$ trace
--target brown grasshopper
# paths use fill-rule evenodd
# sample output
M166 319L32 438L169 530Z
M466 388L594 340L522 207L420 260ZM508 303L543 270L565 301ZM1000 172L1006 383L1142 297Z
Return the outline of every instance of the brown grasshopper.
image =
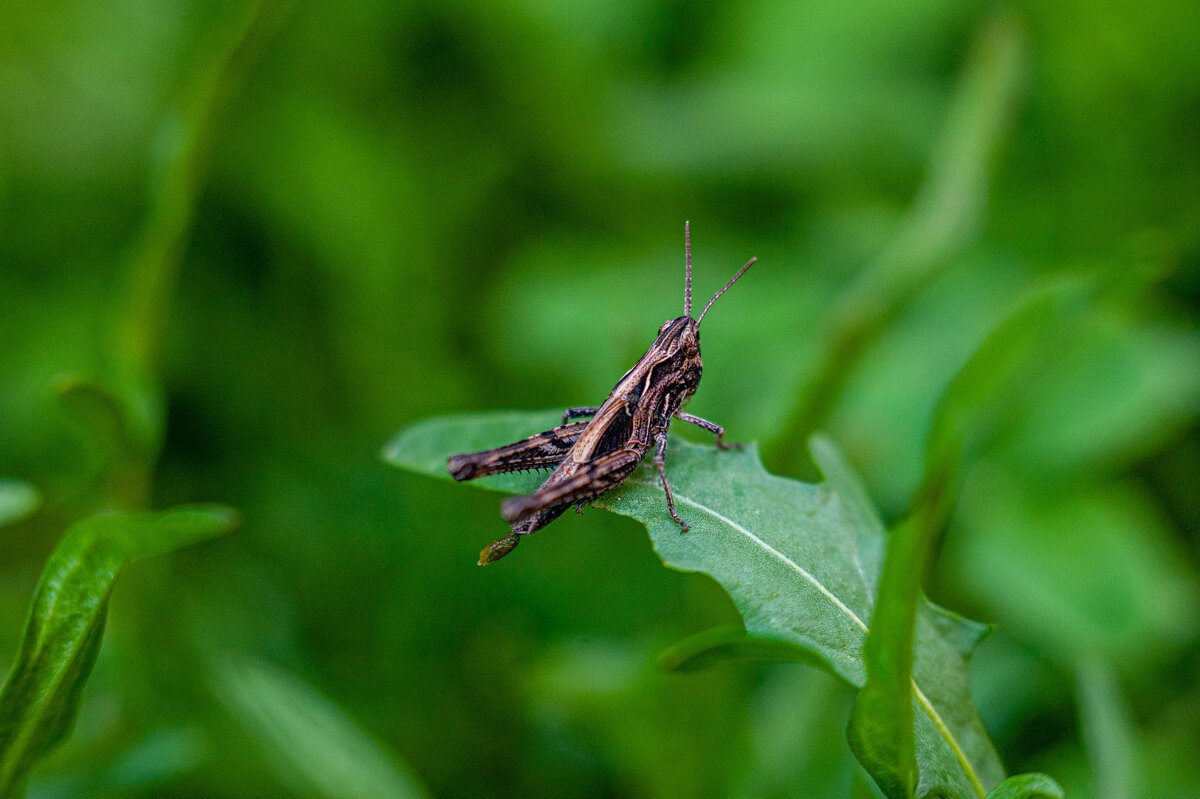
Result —
M668 427L673 417L714 433L717 448L728 449L722 426L680 411L699 385L702 367L697 328L712 304L746 272L756 259L752 258L731 280L710 299L697 319L692 318L690 225L685 223L685 291L684 316L663 322L656 339L639 361L620 379L601 407L572 407L563 412L563 425L501 448L449 457L448 470L455 480L461 481L498 473L541 468L555 468L546 481L531 495L509 498L502 503L502 516L511 526L512 532L483 549L478 562L484 566L512 552L522 537L543 528L574 504L578 513L585 504L613 489L630 476L650 449L652 441L656 445L653 459L665 493L669 513L685 534L689 526L677 515L664 467ZM590 421L570 421L582 417L591 417Z

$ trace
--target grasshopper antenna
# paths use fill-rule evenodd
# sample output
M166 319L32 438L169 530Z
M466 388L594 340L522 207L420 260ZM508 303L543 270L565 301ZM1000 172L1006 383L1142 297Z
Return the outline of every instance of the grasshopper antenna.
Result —
M692 299L692 272L691 255L690 232L690 221L685 221L685 260L686 264L685 281L685 316L691 317Z
M724 287L717 292L708 302L702 311L697 321L697 327L702 320L709 309L721 295L725 293L756 261L756 257L749 259L746 265L742 267Z

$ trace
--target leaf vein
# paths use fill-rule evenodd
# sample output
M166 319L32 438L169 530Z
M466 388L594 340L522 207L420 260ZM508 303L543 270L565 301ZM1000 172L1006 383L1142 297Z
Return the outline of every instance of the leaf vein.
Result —
M972 786L981 798L987 793L973 766L954 735L931 702L920 688L914 678L910 678L913 690L920 704L935 725L941 735L951 749Z
M710 507L677 492L673 492L676 501L693 507L712 516L753 541L766 551L800 575L847 615L865 634L869 628L857 614L845 604L811 573L748 529ZM636 481L641 484L653 487L658 485L654 482Z

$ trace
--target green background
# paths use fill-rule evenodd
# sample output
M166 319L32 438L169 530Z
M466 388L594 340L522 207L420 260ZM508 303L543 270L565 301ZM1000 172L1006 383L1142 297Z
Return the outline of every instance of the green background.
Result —
M707 299L751 255L760 261L704 320L705 379L689 411L724 424L733 439L760 441L777 471L812 478L799 453L811 429L827 430L862 472L886 519L902 518L918 485L935 406L947 385L1000 322L1030 296L1080 285L1058 325L1031 333L1040 366L1023 372L1002 410L980 403L976 418L996 428L962 471L963 492L927 587L937 602L998 626L974 659L975 700L1010 772L1048 771L1075 797L1185 797L1200 790L1200 632L1197 585L1200 490L1200 7L1192 2L685 2L155 3L6 3L0 23L0 476L32 482L45 502L27 522L0 530L0 665L8 666L40 568L68 523L97 510L222 501L244 516L238 533L132 567L117 582L103 647L73 737L33 774L30 797L339 795L305 777L302 755L321 741L281 737L254 707L291 707L283 686L298 678L439 796L848 796L856 776L844 733L852 695L826 675L800 666L737 664L683 676L661 672L655 656L683 636L739 619L728 597L708 578L664 570L638 524L597 511L568 515L488 570L474 565L479 548L504 532L496 496L395 471L379 462L379 448L402 425L436 413L596 404L682 305L683 220L692 221L696 294ZM127 430L81 420L65 387L83 377L108 385L134 408Z

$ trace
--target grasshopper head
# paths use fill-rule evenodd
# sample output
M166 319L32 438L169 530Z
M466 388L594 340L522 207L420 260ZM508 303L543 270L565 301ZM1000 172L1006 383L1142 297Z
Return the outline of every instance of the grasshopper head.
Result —
M665 322L660 327L655 345L669 354L682 351L686 356L699 356L699 350L698 321L693 319L689 316L682 316Z
M687 315L666 321L660 328L658 336L652 350L657 349L663 360L672 363L671 370L677 377L679 387L683 389L683 396L689 396L694 393L699 384L702 366L699 346L698 321Z

